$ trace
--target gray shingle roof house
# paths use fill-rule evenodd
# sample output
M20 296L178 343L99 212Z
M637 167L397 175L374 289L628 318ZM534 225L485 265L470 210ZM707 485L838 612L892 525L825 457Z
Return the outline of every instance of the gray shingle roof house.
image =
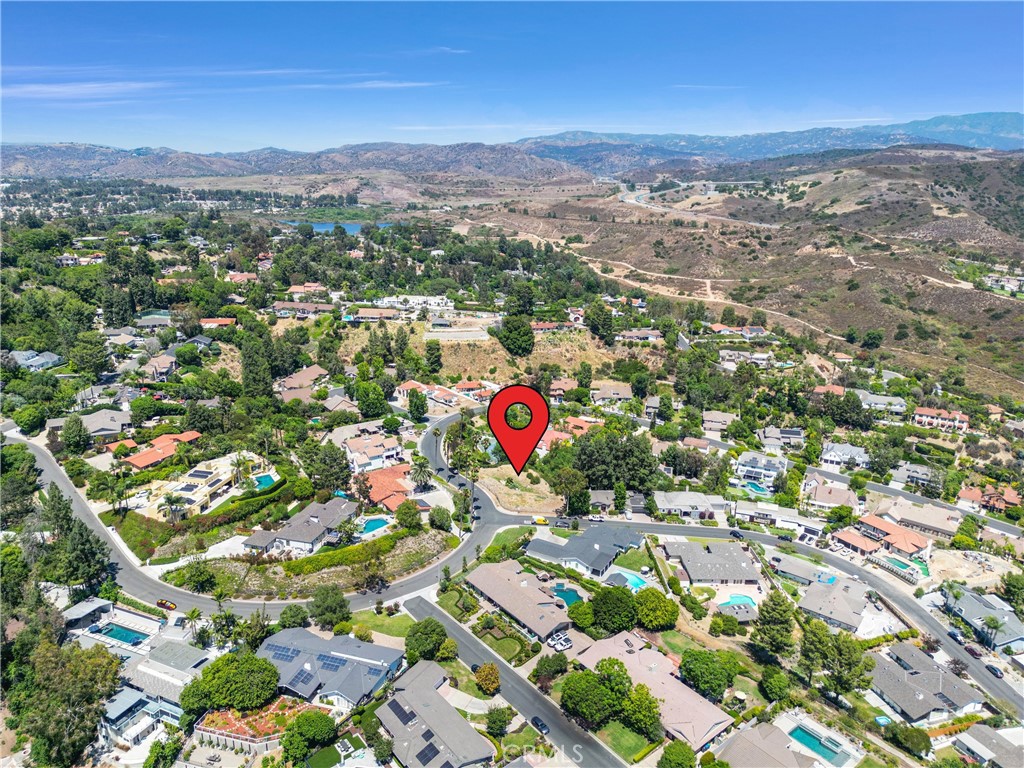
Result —
M11 352L11 357L15 360L19 367L24 368L32 372L36 372L61 365L64 361L62 357L54 353L47 351L39 353L34 350L29 350L25 351L17 351Z
M127 411L104 409L81 416L83 426L89 434L93 441L103 443L116 439L121 432L129 430L132 426L131 414ZM55 429L62 429L66 419L48 419L45 426L46 430Z
M856 632L860 625L866 605L868 588L860 583L844 578L837 578L832 582L813 581L809 586L804 596L798 604L799 608L811 616L819 619L832 626L851 632Z
M984 643L998 651L1008 648L1016 654L1024 649L1024 625L1016 615L1010 605L994 594L981 594L963 588L958 599L953 591L943 591L946 598L945 607L946 611L961 618L969 624ZM1004 622L1002 628L995 634L994 643L984 619L988 616L992 616Z
M730 503L720 495L710 495L689 491L654 491L652 495L659 511L664 514L675 514L687 517L695 517L701 513L709 512L727 514L730 508Z
M896 416L903 416L906 412L907 406L906 401L902 398L875 394L862 389L855 389L854 391L860 399L863 406L877 413L888 414Z
M814 759L790 748L791 739L783 730L770 723L759 723L752 728L735 733L716 753L717 758L726 762L733 768L812 768L819 762Z
M774 426L768 426L757 431L756 435L761 442L765 450L776 452L783 450L801 448L804 443L804 431L800 428L781 428Z
M988 768L1018 768L1024 760L1020 747L1009 740L1003 734L989 726L978 723L956 736L955 743L957 749L975 760L979 764Z
M567 629L570 624L565 603L532 574L524 572L515 560L498 563L485 563L472 570L467 578L467 583L498 607L532 635L544 640L556 632Z
M872 654L876 665L872 673L872 690L904 717L912 725L925 726L982 710L984 699L983 694L940 666L931 658L915 647L903 642L890 648L890 656L880 653Z
M662 545L668 559L678 559L692 584L758 584L759 570L741 544L725 542L711 542L706 545L698 542L669 542Z
M403 653L395 649L363 642L346 635L340 635L324 639L302 628L287 628L269 637L261 645L257 655L270 661L279 671L279 688L292 695L346 712L371 696L396 674L402 663Z
M734 421L740 419L737 414L712 410L702 412L702 428L704 433L714 432L719 433L723 431Z
M393 752L399 763L407 768L460 768L489 762L493 755L493 748L437 690L446 683L446 671L433 661L422 660L394 682L395 695L376 711L382 726L393 741Z
M750 451L746 451L738 457L735 473L740 480L763 482L771 482L779 472L785 472L788 465L787 461L782 458L768 456L762 453Z
M251 550L267 552L273 549L283 550L288 549L305 554L311 554L331 539L340 523L353 517L357 512L357 505L345 499L335 497L325 503L313 502L296 514L278 532L256 531L243 542L243 546Z
M823 447L820 460L821 466L836 468L841 468L849 466L862 467L867 467L870 462L867 452L864 448L846 443L840 443L826 442Z
M530 541L526 549L527 554L542 560L572 568L588 576L603 577L618 554L643 545L643 534L620 527L612 527L592 526L580 534L569 538L562 544L535 538Z

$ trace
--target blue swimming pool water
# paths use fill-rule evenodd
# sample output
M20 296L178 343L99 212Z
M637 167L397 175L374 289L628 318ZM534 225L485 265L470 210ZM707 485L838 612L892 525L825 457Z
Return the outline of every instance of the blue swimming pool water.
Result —
M850 755L838 746L833 747L828 745L817 735L802 725L799 725L789 734L794 740L807 747L825 759L833 765L842 766L850 759Z
M748 489L757 495L770 496L771 492L763 486L758 483L753 481L749 481L746 485Z
M363 524L362 531L364 534L373 532L387 526L390 522L386 519L381 517L368 518Z
M346 493L342 491L338 490L334 492L334 496L342 498L348 498Z
M566 608L583 599L576 589L572 588L560 583L552 587L551 591L565 603Z
M744 595L730 595L730 599L726 602L720 604L720 606L745 605L752 607L756 606L756 602L751 597Z
M623 576L627 581L629 588L634 592L644 588L647 586L647 582L638 575L627 571L622 571Z
M275 481L272 475L268 474L264 474L253 477L258 490L263 490L271 486Z
M98 633L118 641L131 645L137 642L140 643L148 639L149 635L122 626L114 623L107 623Z

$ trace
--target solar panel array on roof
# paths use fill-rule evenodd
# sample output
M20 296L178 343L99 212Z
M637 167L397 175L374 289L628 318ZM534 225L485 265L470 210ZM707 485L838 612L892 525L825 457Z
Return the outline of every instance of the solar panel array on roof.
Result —
M291 661L299 655L299 650L291 647L283 646L279 644L272 643L267 645L267 650L272 651L272 659L282 661Z
M373 678L379 677L383 674L383 670L376 668L367 668L367 674L371 677L375 677Z
M454 768L454 767L451 762L446 760L442 765L440 768Z
M211 476L213 472L209 470L200 470L196 469L189 473L188 473L187 477L190 477L198 479L205 479Z
M180 487L178 490L185 493L190 493L195 491L199 487L195 484L190 483Z
M330 672L334 672L347 665L348 661L347 659L342 658L328 654L321 653L317 655L317 661L321 664L323 669Z
M428 729L421 734L424 741L429 741L435 736L432 730Z
M416 717L415 713L411 711L407 711L396 701L393 699L388 702L388 708L399 720L403 725L407 725L413 721Z
M288 687L293 687L305 685L312 681L314 677L313 673L311 671L304 669L300 669L293 677L288 684Z
M417 761L424 766L428 765L439 753L438 748L433 744L429 744L415 755Z

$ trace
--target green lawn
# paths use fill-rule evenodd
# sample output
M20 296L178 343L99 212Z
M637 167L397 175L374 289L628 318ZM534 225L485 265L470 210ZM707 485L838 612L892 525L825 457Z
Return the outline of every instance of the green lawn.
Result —
M639 548L622 553L615 558L614 564L626 569L638 572L645 566L653 570L655 564L644 547Z
M550 532L555 536L562 538L567 539L571 537L580 533L580 531L574 531L570 529L558 528L552 528Z
M453 588L438 597L437 604L456 619L461 622L465 621L470 614L462 608L459 604L469 597L461 590L457 588Z
M495 638L491 633L485 633L480 639L490 647L509 663L519 654L521 647L515 638L511 637Z
M490 700L492 697L485 695L476 683L475 677L467 665L457 659L450 661L438 662L441 667L446 670L449 678L457 681L459 690L481 700Z
M703 602L713 599L717 594L714 588L702 586L691 587L691 593Z
M662 644L666 647L673 653L680 655L686 650L691 649L701 649L702 647L695 641L688 636L675 630L668 630L661 633Z
M173 530L169 524L161 521L149 518L132 511L126 511L123 515L112 512L102 512L99 516L104 525L114 527L122 539L135 555L144 561L151 556L154 549L170 541L173 535Z
M492 546L502 546L511 544L532 530L536 530L531 526L519 526L513 528L507 529L499 532L494 538L491 543Z
M871 756L865 756L859 764L855 768L887 768L885 764ZM938 758L938 753L935 754Z
M395 637L405 637L415 621L412 617L407 614L400 613L390 617L385 613L378 615L372 610L365 610L354 613L351 624L366 626L376 632Z
M508 734L502 739L502 747L507 750L511 747L520 749L527 747L532 746L539 734L530 724L524 724L519 730Z
M320 750L310 757L308 761L309 768L332 768L340 762L340 754L335 746L330 745Z
M595 734L601 741L607 745L628 764L632 762L632 758L648 744L647 740L642 736L632 731L617 721L613 721Z
M739 674L734 680L734 689L746 693L746 707L762 706L767 703L761 694L757 683L751 679Z
M560 704L561 694L562 688L567 675L563 675L554 681L551 688L550 695L552 699L556 703Z

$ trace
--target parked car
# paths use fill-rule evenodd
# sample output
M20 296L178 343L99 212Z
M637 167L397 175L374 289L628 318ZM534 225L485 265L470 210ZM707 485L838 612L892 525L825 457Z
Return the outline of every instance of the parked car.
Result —
M741 531L737 530L733 530L730 532L730 536L737 539L745 539L744 535Z
M551 636L547 641L547 645L551 647L555 647L559 643L569 639L567 633L563 632L558 632Z
M470 666L471 672L475 674L480 668L480 664L473 664Z
M967 645L964 649L969 655L976 659L979 659L983 656L983 652L975 646Z
M566 638L558 642L553 648L558 652L563 652L572 648L574 643L570 639Z
M550 733L550 728L539 716L533 716L530 721L533 727L542 735L546 735Z
M554 523L554 527L566 529L570 528L570 523L564 520L558 520Z
M158 607L165 610L172 611L176 609L176 604L170 601L164 599L160 599L156 601L157 608Z
M793 537L788 534L781 534L777 537L780 541L789 542L793 542Z
M954 640L958 645L964 646L966 643L966 639L963 634L960 630L954 628L947 633L950 638Z
M1003 671L995 665L990 663L991 664L986 664L986 669L993 675L997 678L1003 679L1004 675Z
M603 522L605 516L597 514L593 514L588 516L588 520L592 522Z

